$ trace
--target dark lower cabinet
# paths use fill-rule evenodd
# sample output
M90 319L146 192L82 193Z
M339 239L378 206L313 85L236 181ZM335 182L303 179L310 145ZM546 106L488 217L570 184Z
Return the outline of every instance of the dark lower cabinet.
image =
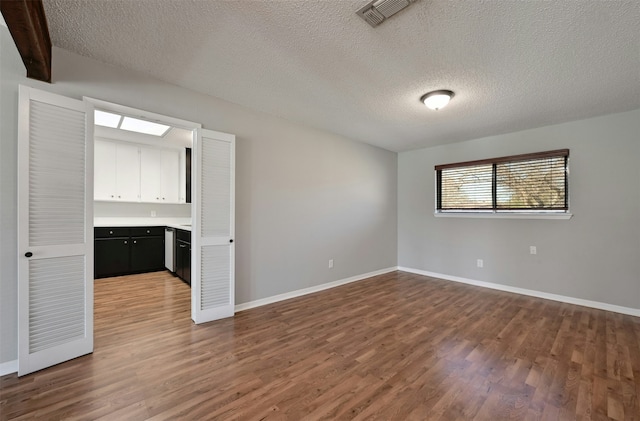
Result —
M94 279L128 274L148 272L164 269L164 227L139 227L127 228L117 227L107 228L99 227L94 230L95 239L94 244Z
M131 237L131 272L141 273L164 269L164 237Z
M188 231L180 230L176 230L175 261L175 271L177 276L189 285L191 285L191 233Z
M94 272L95 278L99 278L122 275L128 273L130 264L130 254L129 237L119 238L95 238L94 261Z

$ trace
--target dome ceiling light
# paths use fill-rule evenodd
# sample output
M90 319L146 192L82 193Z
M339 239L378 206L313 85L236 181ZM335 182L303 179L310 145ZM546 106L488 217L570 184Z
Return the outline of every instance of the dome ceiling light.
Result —
M449 90L437 90L424 94L420 99L427 107L433 110L439 110L445 107L454 96L454 92Z

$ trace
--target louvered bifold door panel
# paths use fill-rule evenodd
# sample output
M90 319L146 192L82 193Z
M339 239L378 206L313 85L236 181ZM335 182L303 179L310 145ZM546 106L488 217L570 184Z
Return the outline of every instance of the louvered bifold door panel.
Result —
M29 270L30 274L29 285L29 352L34 353L72 340L84 338L85 333L85 290L84 286L85 274L85 260L83 256L65 257L33 260L29 261Z
M230 161L231 155L231 143L205 138L202 145L202 160L207 163L202 168L202 179L201 183L202 189L202 200L201 229L203 237L220 236L230 236L230 215L231 205L230 201L231 187Z
M195 171L196 177L194 181L196 196L193 219L192 244L192 254L196 270L192 270L192 318L197 324L234 315L234 167L235 137L229 134L199 129L195 151Z
M84 243L85 207L85 114L77 111L65 109L52 105L31 100L30 130L29 219L29 242L31 246L74 244Z
M92 130L93 121L84 102L21 86L18 139L18 371L21 376L93 351L93 259L92 200L93 144L86 141Z
M202 282L201 301L201 309L205 310L228 305L230 304L230 284L229 279L230 269L230 248L227 244L217 246L203 246L201 251L202 261L202 271L201 278Z

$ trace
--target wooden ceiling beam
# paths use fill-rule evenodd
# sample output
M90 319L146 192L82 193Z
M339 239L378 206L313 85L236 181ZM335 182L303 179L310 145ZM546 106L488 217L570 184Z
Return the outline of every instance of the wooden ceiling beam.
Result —
M0 10L17 47L27 71L27 77L51 83L51 55L52 46L42 0L0 0Z

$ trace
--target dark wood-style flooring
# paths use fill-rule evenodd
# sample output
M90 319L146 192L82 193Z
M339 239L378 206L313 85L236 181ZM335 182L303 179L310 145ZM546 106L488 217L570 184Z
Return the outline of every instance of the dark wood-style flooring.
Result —
M190 288L165 272L98 280L95 284L95 353L21 378L11 374L0 379L0 411L2 420L325 420L640 420L640 318L449 282L401 272L395 272L310 295L238 313L234 318L196 326L190 321Z

